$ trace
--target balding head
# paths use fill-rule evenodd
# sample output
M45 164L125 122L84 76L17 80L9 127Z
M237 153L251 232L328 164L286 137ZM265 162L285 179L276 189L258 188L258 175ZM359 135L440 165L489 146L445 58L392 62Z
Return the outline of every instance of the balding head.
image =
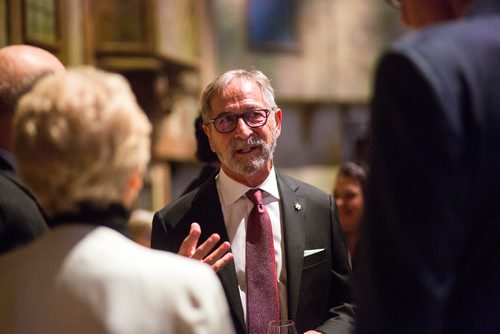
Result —
M47 74L65 71L64 65L52 54L40 48L27 45L13 45L0 48L0 147L9 150L10 142L10 130L11 120L15 110L17 102L21 96L30 90L38 79Z
M45 74L60 72L65 70L64 65L52 54L40 48L27 45L12 45L0 49L0 115L13 114L18 99L25 93L30 90L36 81Z
M0 64L3 64L0 68L0 73L4 74L5 73L13 75L28 76L41 71L50 72L60 72L65 70L64 65L51 53L43 49L37 47L26 45L11 45L0 49ZM4 66L7 61L11 65Z

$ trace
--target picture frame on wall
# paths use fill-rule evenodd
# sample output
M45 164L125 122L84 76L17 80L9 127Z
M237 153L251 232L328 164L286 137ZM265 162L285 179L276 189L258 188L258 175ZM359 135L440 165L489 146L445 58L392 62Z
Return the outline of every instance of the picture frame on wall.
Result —
M59 0L24 0L23 3L24 30L23 28L25 42L53 50L59 47L60 38L59 5Z
M264 49L268 51L298 51L299 47L297 34L296 11L296 7L295 0L248 0L248 15L247 19L248 25L248 40L252 49Z
M99 53L129 53L146 54L152 52L153 42L153 22L152 17L154 13L154 7L152 7L152 1L136 0L92 0L92 14L94 22L93 28L91 34L95 35L95 50Z
M6 0L0 0L0 47L2 47L8 44L8 24L7 5Z

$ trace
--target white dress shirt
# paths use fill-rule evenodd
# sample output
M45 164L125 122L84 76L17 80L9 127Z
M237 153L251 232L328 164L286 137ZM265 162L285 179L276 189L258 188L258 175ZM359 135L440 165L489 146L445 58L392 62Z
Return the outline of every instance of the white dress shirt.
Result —
M221 169L216 181L218 194L221 201L221 205L225 224L234 257L234 263L236 271L242 305L246 323L247 315L247 310L246 296L247 292L246 275L245 269L246 265L245 255L246 249L246 230L248 217L254 205L247 197L246 193L250 188L232 179ZM286 271L284 255L284 244L281 221L280 198L274 167L272 169L267 179L256 188L263 190L263 202L268 212L272 226L276 266L278 277L278 286L280 302L280 315L282 319L287 319L288 314L287 309L287 288Z

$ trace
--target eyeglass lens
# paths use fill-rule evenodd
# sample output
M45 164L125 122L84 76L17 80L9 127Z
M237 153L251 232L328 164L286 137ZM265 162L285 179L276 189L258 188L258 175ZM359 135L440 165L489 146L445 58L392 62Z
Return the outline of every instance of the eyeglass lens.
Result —
M252 128L260 127L266 124L268 118L269 110L263 109L261 110L251 110L239 115L231 114L223 114L214 119L213 122L216 130L222 133L232 132L236 127L239 118L243 118L246 125Z

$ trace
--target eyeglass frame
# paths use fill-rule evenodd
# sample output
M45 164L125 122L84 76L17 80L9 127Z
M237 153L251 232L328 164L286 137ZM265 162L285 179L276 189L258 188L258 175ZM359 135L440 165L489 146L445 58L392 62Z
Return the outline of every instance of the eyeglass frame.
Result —
M385 2L389 4L392 7L396 9L401 9L401 0L385 0Z
M267 124L269 116L273 110L265 108L259 108L250 110L238 115L226 112L220 114L216 117L206 122L205 124L213 124L217 132L222 133L229 133L233 132L236 128L238 124L238 120L241 118L248 127L253 129L256 128L260 128ZM234 126L231 130L227 131L220 131L216 125L216 121L222 117L226 117L229 115L235 118L234 122ZM253 112L257 112L258 111L265 111L265 119L262 124L258 125L249 125L246 119L244 115L248 115Z

